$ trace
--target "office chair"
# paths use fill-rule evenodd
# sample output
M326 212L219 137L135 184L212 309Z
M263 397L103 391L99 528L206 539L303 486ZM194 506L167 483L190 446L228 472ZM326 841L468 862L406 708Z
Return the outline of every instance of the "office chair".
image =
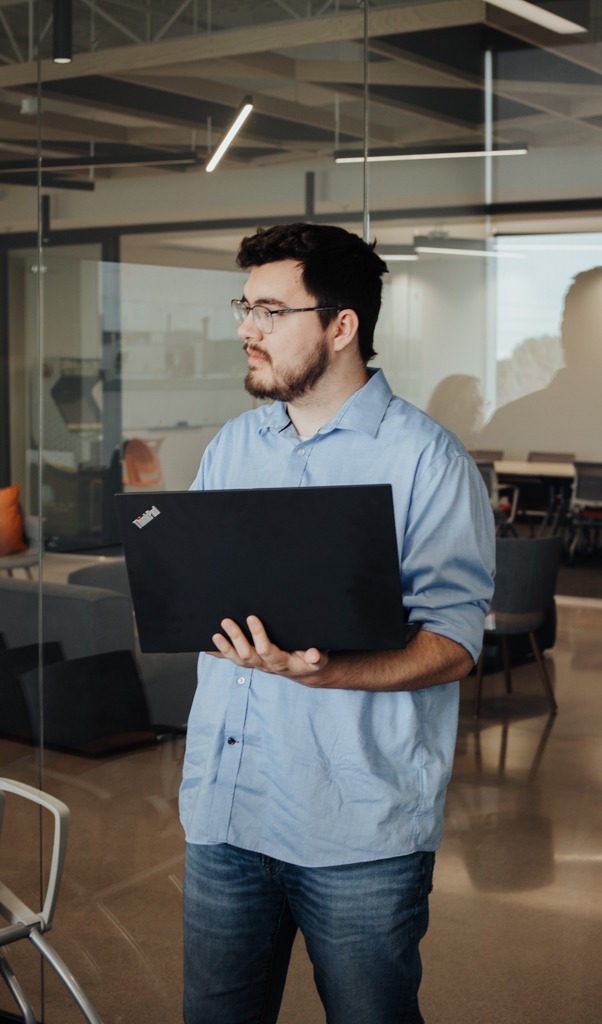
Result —
M507 694L512 692L510 641L511 637L528 635L532 650L551 714L557 713L557 705L536 634L544 622L547 612L553 604L556 581L561 551L561 540L558 535L544 538L498 538L496 542L496 569L495 588L492 606L493 625L484 631L484 645L497 644L501 645ZM477 663L474 697L474 714L477 718L480 713L484 663L484 648Z
M0 570L4 570L12 577L16 569L23 569L28 579L33 579L31 568L38 565L40 540L40 520L35 516L25 516L23 521L25 541L28 545L26 551L10 554L0 555Z
M531 528L531 535L535 535L534 524L539 520L538 535L542 536L547 529L551 533L561 532L570 499L572 484L572 479L561 480L551 477L548 481L543 477L537 482L526 482L521 488L521 499L519 513L520 519L528 522ZM552 451L528 451L527 462L532 463L559 464L573 464L576 458L575 453Z
M64 651L59 641L44 641L41 646L36 643L12 648L7 648L0 643L0 736L33 743L33 730L29 712L19 679L20 674L34 669L40 664L45 666L64 660Z
M108 756L116 752L156 743L163 732L176 733L176 728L155 725L151 722L146 693L131 650L116 650L48 664L43 668L43 708L39 706L40 679L38 666L19 673L19 681L28 710L35 743L43 740L46 747L71 751L87 756Z
M65 859L70 816L67 806L61 801L28 785L0 777L0 838L3 822L5 802L4 794L11 794L36 804L50 812L54 819L54 829L52 853L46 893L41 911L32 909L4 883L0 880L0 976L6 984L22 1015L24 1024L36 1024L36 1017L31 1003L14 972L4 951L4 947L24 939L29 939L55 972L68 990L89 1024L102 1024L101 1019L66 964L43 935L51 928L56 907Z
M143 440L139 438L133 438L125 442L123 455L124 461L124 468L123 485L134 490L148 488L160 491L164 486L164 479L159 454L159 450L164 438L160 438Z
M496 530L496 536L506 536L510 533L516 535L514 523L516 518L519 499L519 489L516 485L508 484L500 484L498 478L493 461L477 459L477 466L486 485L495 520Z
M594 462L575 461L575 477L569 512L569 527L570 531L569 558L573 559L581 542L585 540L587 553L593 552L599 546L600 540L599 532L602 527L602 463Z

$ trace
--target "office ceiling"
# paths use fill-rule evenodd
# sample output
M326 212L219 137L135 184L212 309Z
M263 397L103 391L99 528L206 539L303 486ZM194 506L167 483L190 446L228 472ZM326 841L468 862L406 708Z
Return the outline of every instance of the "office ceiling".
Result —
M587 27L586 33L565 37L480 0L408 0L402 3L370 2L366 18L358 0L219 0L73 0L73 62L61 65L53 64L51 4L19 0L0 0L0 188L36 183L36 154L42 152L42 182L49 187L90 189L102 178L162 173L173 176L204 165L247 94L253 96L254 112L225 158L223 167L237 168L331 161L335 150L361 148L367 123L371 150L484 143L486 128L486 51L492 53L491 142L498 144L526 143L530 149L587 147L596 158L602 137L602 0L560 0L523 5L524 9L539 7L569 17ZM366 21L369 35L366 58L363 45ZM369 90L363 88L365 65L368 69ZM41 37L39 61L33 41ZM41 103L41 130L35 115ZM44 85L37 87L38 67Z

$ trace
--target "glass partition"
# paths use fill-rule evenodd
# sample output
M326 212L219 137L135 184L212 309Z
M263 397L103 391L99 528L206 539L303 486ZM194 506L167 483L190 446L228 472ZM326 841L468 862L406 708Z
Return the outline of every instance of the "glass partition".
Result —
M0 22L0 67L2 290L8 301L0 323L0 385L10 402L1 487L18 482L34 545L39 532L40 553L32 584L19 569L14 592L0 591L0 633L9 647L34 646L34 661L20 672L23 718L0 735L1 774L40 786L67 802L72 816L69 855L52 939L105 1021L177 1019L181 994L180 909L184 845L176 810L186 719L195 686L194 656L147 655L138 648L112 502L118 491L188 488L207 444L224 422L253 405L243 386L244 361L228 302L243 289L234 258L240 238L260 225L306 219L339 224L375 240L389 267L376 339L377 359L395 392L430 412L472 449L497 449L520 461L543 447L599 461L598 336L585 322L597 322L595 277L588 279L572 321L579 401L556 397L557 375L569 369L567 337L562 330L563 296L575 275L601 264L602 216L597 177L599 44L590 16L598 4L526 5L564 8L587 31L564 34L491 4L407 0L360 5L354 0L224 3L151 1L144 4L74 4L69 63L53 63L53 36L44 4L5 4ZM10 957L45 1021L80 1019L65 989L30 950L15 948ZM17 823L22 859L13 880L24 885L26 868L42 876L49 858L39 854L40 824L27 816ZM545 390L555 402L559 432L543 431L539 406L518 419L510 403ZM214 172L205 167L248 96L254 109ZM0 1016L14 1011L14 1002L0 985Z

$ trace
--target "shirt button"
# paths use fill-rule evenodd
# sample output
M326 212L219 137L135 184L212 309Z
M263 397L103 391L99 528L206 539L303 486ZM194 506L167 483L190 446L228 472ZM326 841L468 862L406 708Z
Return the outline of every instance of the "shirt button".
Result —
M297 449L297 454L300 456L304 456L305 454L305 450L304 448L301 448Z
M236 739L234 737L230 736L227 741L228 745L233 745L237 743Z
M244 685L246 681L246 678L243 676L241 676L237 678L237 684L240 685Z

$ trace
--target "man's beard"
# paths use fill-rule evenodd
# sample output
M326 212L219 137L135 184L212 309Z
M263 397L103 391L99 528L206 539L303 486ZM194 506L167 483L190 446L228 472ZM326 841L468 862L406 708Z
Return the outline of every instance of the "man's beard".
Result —
M309 392L325 373L330 363L330 357L327 343L324 339L320 345L301 368L283 373L279 380L274 380L270 383L263 384L255 378L255 369L250 369L245 378L244 385L247 392L256 398L291 402L302 397ZM267 353L262 352L268 366L272 366L272 359ZM253 346L244 345L245 351L249 348L253 351Z

